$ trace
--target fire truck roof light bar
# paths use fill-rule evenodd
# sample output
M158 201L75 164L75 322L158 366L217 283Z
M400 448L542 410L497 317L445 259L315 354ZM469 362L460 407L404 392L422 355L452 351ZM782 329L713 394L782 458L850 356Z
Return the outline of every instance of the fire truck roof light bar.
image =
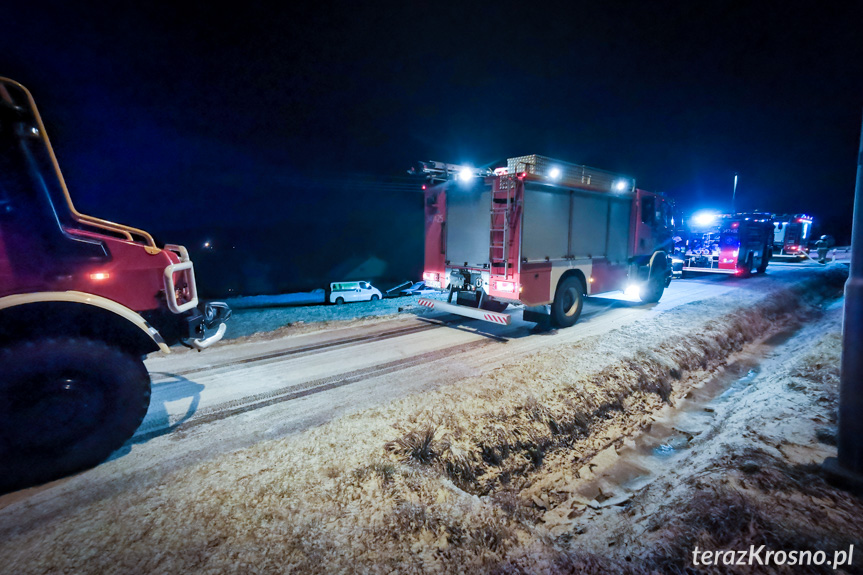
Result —
M431 182L459 179L465 181L475 177L486 177L494 174L489 168L475 168L471 166L452 164L434 161L423 161L419 163L420 171L425 174ZM409 173L415 173L414 168Z
M587 166L570 163L534 154L507 159L507 174L526 174L548 179L561 185L617 193L633 192L635 188L635 179L630 177Z

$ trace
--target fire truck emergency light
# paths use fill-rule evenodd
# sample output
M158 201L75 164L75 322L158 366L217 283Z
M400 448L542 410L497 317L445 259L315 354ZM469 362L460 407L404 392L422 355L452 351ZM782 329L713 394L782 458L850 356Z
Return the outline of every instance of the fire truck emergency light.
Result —
M718 217L716 213L710 212L699 212L693 216L693 219L696 224L704 226L710 225L714 223Z

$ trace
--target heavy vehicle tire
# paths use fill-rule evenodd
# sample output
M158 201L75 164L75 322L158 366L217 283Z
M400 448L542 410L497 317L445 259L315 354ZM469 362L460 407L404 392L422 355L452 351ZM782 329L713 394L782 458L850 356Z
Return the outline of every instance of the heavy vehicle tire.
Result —
M146 414L150 399L150 380L142 359L101 341L78 338L45 339L16 343L0 351L0 466L0 493L49 481L94 466L102 461L134 434Z
M666 257L654 257L651 263L650 270L649 280L645 282L640 291L639 298L643 303L657 303L661 298L667 285L667 279L668 265Z
M584 285L580 279L576 277L569 277L558 285L551 308L551 314L554 325L561 327L570 327L576 323L581 313L583 306L583 298L585 290Z
M335 302L337 305L341 305L345 303L345 302L344 298L340 297L338 297Z
M743 278L751 277L753 268L753 258L752 253L748 253L745 264L741 267L739 271L740 271L739 276Z
M376 301L380 298L376 295L378 294L373 294L370 301Z
M769 261L772 255L772 250L768 248L765 248L762 257L761 261L757 268L757 272L760 274L764 274L768 266Z

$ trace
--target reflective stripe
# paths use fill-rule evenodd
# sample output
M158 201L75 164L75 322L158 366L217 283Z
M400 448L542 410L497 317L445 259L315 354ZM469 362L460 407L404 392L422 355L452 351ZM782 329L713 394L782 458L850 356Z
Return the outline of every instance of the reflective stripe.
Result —
M157 344L160 350L165 353L172 353L156 330L151 326L136 312L119 303L97 295L74 291L66 291L64 292L37 292L25 294L16 294L0 298L0 309L10 308L31 303L66 302L89 305L109 311L129 321L140 329ZM156 331L155 335L151 330Z

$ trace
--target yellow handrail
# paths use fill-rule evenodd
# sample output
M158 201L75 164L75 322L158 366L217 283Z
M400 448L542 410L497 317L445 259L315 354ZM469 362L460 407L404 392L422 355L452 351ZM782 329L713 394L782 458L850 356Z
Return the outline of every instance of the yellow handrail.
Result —
M73 203L63 176L34 99L28 89L19 83L7 78L0 77L0 82L12 83L19 88L26 94L28 101L37 123L40 134L48 150L54 170L59 181L72 217L77 221L94 227L121 234L129 241L134 241L133 234L140 237L145 242L145 247L149 253L157 253L161 251L150 234L144 230L82 214L76 210ZM7 91L3 88L0 92L0 96L9 102L13 103Z

